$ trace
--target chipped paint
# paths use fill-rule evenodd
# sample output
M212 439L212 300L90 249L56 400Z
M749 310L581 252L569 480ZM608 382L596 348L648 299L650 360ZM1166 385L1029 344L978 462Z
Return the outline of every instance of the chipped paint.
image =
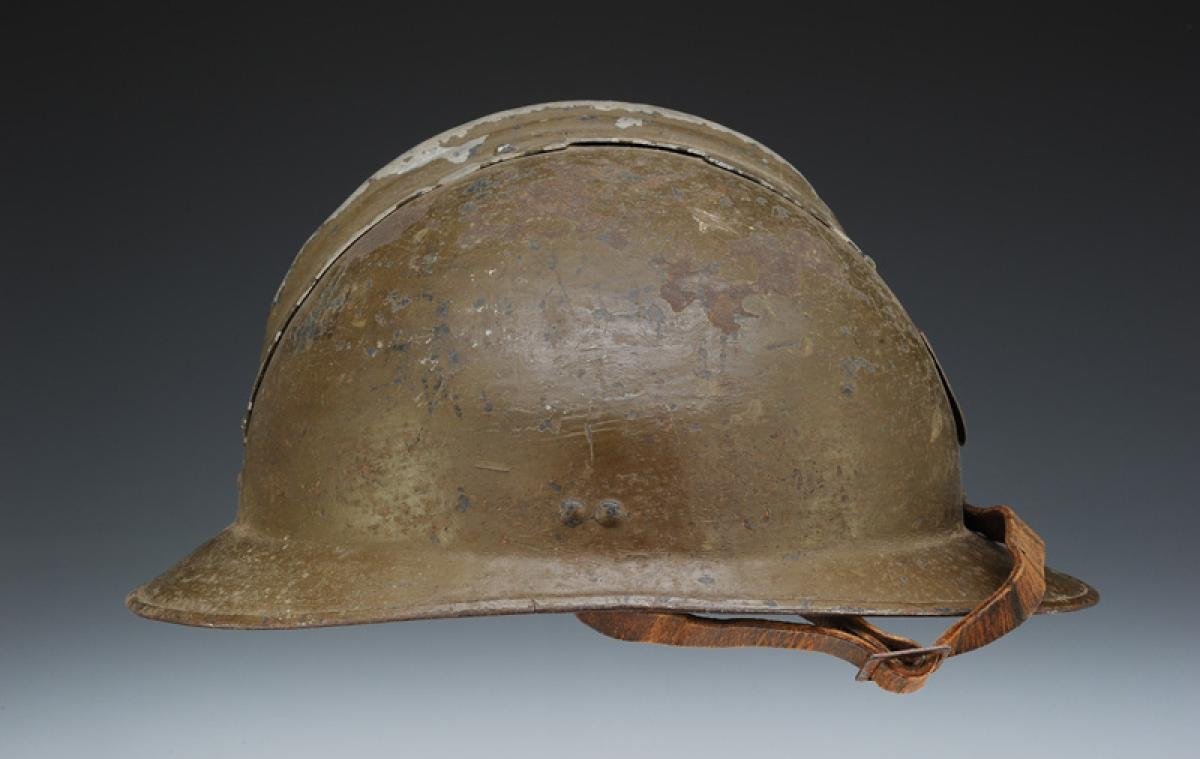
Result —
M475 467L479 469L504 473L512 472L512 467L508 465L498 462L481 460L475 463Z
M370 217L333 249L289 308L282 330L265 347L242 424L244 435L248 427L257 391L278 343L291 320L332 265L359 239L398 208L428 193L496 163L569 148L573 146L606 144L667 150L696 157L710 164L748 179L777 194L815 219L857 251L859 250L834 221L766 179L761 172L748 166L740 167L713 152L659 137L606 134L599 125L596 132L581 132L566 140L549 142L519 151L508 139L491 151L479 151L494 133L502 131L503 125L520 117L550 111L623 111L641 116L618 117L621 132L669 128L674 123L696 126L707 132L732 137L764 156L760 162L766 166L773 162L812 191L806 180L790 163L756 140L722 125L692 115L650 105L607 101L561 101L534 105L491 114L442 133L421 143L387 164L354 191L310 238L297 256L297 263L321 230L333 224L377 183L412 173L438 162L460 167L445 172L433 183L416 188ZM296 265L296 261L278 288L273 303L278 302ZM487 130L467 140L473 133Z
M736 229L718 214L707 210L697 208L693 208L691 212L693 219L697 222L699 230L703 233L707 233L711 229L717 229L725 232L736 233Z
M372 183L385 178L410 172L427 165L437 160L444 160L453 164L461 164L467 161L476 149L487 140L486 134L458 145L445 145L446 141L467 133L460 128L425 141L399 156L378 170L365 182L355 189L328 218L333 219L339 215L365 192Z
M864 357L860 356L851 356L841 361L841 368L843 375L843 381L841 387L842 393L847 396L853 395L857 388L857 381L860 373L864 371L870 374L875 374L879 370L877 365Z
M444 156L453 163L462 163L469 157L470 151L483 143L488 135L483 135L463 145L446 145L455 140L460 140L482 126L550 110L588 108L603 112L618 110L649 115L702 127L733 137L759 150L771 159L799 174L795 167L774 151L751 137L725 126L690 114L650 105L615 101L557 101L506 110L482 117L441 133L415 146L384 166L363 183L327 218L327 222L337 216L366 191L372 180L410 172ZM622 130L645 125L643 119L635 117L619 117L614 124ZM494 150L497 156L519 156L511 144L503 143ZM551 145L544 148L548 150L566 146L566 144Z

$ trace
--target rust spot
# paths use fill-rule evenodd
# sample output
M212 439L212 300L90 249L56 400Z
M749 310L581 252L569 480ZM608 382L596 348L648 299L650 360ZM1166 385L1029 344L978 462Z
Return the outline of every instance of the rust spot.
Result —
M695 301L699 301L703 307L711 324L726 334L735 334L741 329L734 317L741 316L755 318L759 316L745 310L742 304L745 297L755 293L754 287L750 285L732 285L723 281L708 267L700 271L693 271L685 264L678 263L670 265L667 282L660 287L660 294L677 314Z
M745 310L744 299L754 294L793 294L799 289L801 257L812 252L813 242L807 235L797 232L801 239L782 239L777 236L758 234L729 243L729 259L741 271L752 272L753 280L731 281L721 275L721 267L714 263L696 269L688 260L673 261L666 265L667 280L660 288L660 295L678 313L695 301L704 308L710 323L727 335L735 334L741 329L736 317L756 318L760 315Z

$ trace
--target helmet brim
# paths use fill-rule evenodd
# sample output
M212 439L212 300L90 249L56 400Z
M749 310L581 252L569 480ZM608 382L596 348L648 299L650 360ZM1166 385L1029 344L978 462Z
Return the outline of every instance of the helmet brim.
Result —
M187 625L245 629L280 629L475 615L615 609L652 609L724 614L838 613L866 615L954 615L966 613L994 590L1008 574L1009 558L999 546L965 529L877 546L857 544L850 550L830 549L735 560L714 556L709 559L677 556L575 557L568 563L551 556L534 557L465 555L434 544L419 554L397 555L396 547L381 543L336 546L268 536L241 525L230 526L159 577L128 594L126 605L142 617ZM1097 603L1098 592L1080 580L1047 567L1047 591L1038 613L1074 611Z

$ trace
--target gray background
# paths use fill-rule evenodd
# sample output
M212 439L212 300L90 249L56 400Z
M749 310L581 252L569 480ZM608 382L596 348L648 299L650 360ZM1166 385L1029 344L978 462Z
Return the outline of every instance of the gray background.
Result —
M241 12L76 15L18 10L4 22L3 269L0 275L0 757L423 755L580 756L838 752L850 756L1185 756L1194 737L1197 600L1197 259L1198 75L1195 17L1138 3L1136 15L1004 13L967 18L938 7L884 16L858 5L839 18L807 9L788 19L742 3L708 16L591 7L536 13L508 5L474 13L450 3L424 14L341 5L255 19ZM1082 614L1036 619L996 645L946 666L919 695L901 698L853 681L845 663L787 652L682 650L614 643L561 615L443 621L276 633L221 632L149 623L124 611L121 597L233 519L239 430L269 299L299 244L363 177L417 141L475 116L532 102L578 97L641 100L700 114L759 138L801 167L933 340L967 413L966 483L975 503L1012 502L1046 538L1053 563L1096 584L1103 604ZM932 640L941 624L907 621L898 629Z

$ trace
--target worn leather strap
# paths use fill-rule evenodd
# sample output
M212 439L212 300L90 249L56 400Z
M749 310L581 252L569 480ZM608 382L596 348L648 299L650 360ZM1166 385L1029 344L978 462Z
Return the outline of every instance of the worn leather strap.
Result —
M576 614L581 621L605 635L627 641L703 647L774 647L828 653L859 667L858 680L870 680L891 693L909 693L918 690L946 658L979 648L1010 632L1037 610L1045 591L1044 545L1040 537L1007 506L980 508L964 504L964 525L1005 547L1012 557L1012 568L1006 580L980 604L942 634L933 646L923 647L910 639L888 633L855 615L803 615L811 624L748 618L716 619L681 613L646 611L589 611Z

